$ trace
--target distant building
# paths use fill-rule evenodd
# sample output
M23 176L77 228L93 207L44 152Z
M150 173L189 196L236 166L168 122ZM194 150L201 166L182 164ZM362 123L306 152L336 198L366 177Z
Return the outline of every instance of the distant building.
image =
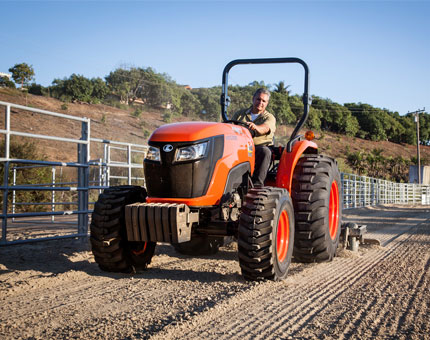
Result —
M430 185L430 166L421 166L421 184ZM409 172L409 183L418 183L418 171L417 173L418 166L412 166L411 164Z
M10 80L12 76L12 74L0 72L0 77L7 78Z

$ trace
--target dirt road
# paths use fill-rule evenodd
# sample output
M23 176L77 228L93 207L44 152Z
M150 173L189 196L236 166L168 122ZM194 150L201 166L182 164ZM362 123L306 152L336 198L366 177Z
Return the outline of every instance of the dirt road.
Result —
M288 278L282 282L246 282L240 276L235 244L225 247L215 256L194 258L176 254L171 246L159 245L149 270L132 275L106 273L99 270L93 259L87 242L66 240L0 248L0 339L290 339L430 339L430 206L381 207L344 211L345 219L368 225L368 237L381 239L381 246L362 246L357 254L344 249L331 263L313 264L292 263Z

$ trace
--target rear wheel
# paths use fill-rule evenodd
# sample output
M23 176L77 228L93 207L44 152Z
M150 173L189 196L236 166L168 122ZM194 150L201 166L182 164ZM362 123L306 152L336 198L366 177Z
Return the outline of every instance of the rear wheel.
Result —
M90 227L91 233L90 240L95 260L102 270L114 272L130 272L136 269L145 269L151 261L156 246L156 242L127 242L124 212L126 205L137 202L145 202L146 192L144 188L136 186L118 186L105 189L95 204L94 210Z
M293 251L294 229L294 215L293 206L290 198L288 192L284 189L269 187L251 189L246 196L239 223L238 242L239 261L243 276L247 279L252 280L264 279L281 280L286 277L291 260Z
M336 250L339 243L339 237L341 229L342 202L341 195L341 185L340 174L334 159L321 155L307 155L298 161L294 174L292 195L294 206L296 225L296 230L294 246L294 258L301 262L320 262L330 260L336 255Z

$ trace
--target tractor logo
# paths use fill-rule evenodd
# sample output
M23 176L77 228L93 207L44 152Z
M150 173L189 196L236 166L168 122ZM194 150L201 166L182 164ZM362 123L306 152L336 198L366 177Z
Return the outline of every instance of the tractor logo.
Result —
M164 144L163 151L166 152L171 152L173 150L173 146L170 144L166 144L165 146Z

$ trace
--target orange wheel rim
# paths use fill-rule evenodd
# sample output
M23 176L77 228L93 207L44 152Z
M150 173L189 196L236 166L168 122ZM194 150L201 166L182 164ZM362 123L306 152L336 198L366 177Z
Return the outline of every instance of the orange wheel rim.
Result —
M337 233L338 229L339 215L339 190L338 185L336 181L333 181L331 187L330 193L329 212L329 228L330 236L332 240L335 240Z
M277 236L277 257L279 261L279 262L283 262L287 256L288 249L289 245L289 221L287 212L284 209L281 213L278 223Z
M134 250L132 251L134 255L138 256L143 254L145 251L147 246L147 242L145 242L143 248L144 249L138 250Z

